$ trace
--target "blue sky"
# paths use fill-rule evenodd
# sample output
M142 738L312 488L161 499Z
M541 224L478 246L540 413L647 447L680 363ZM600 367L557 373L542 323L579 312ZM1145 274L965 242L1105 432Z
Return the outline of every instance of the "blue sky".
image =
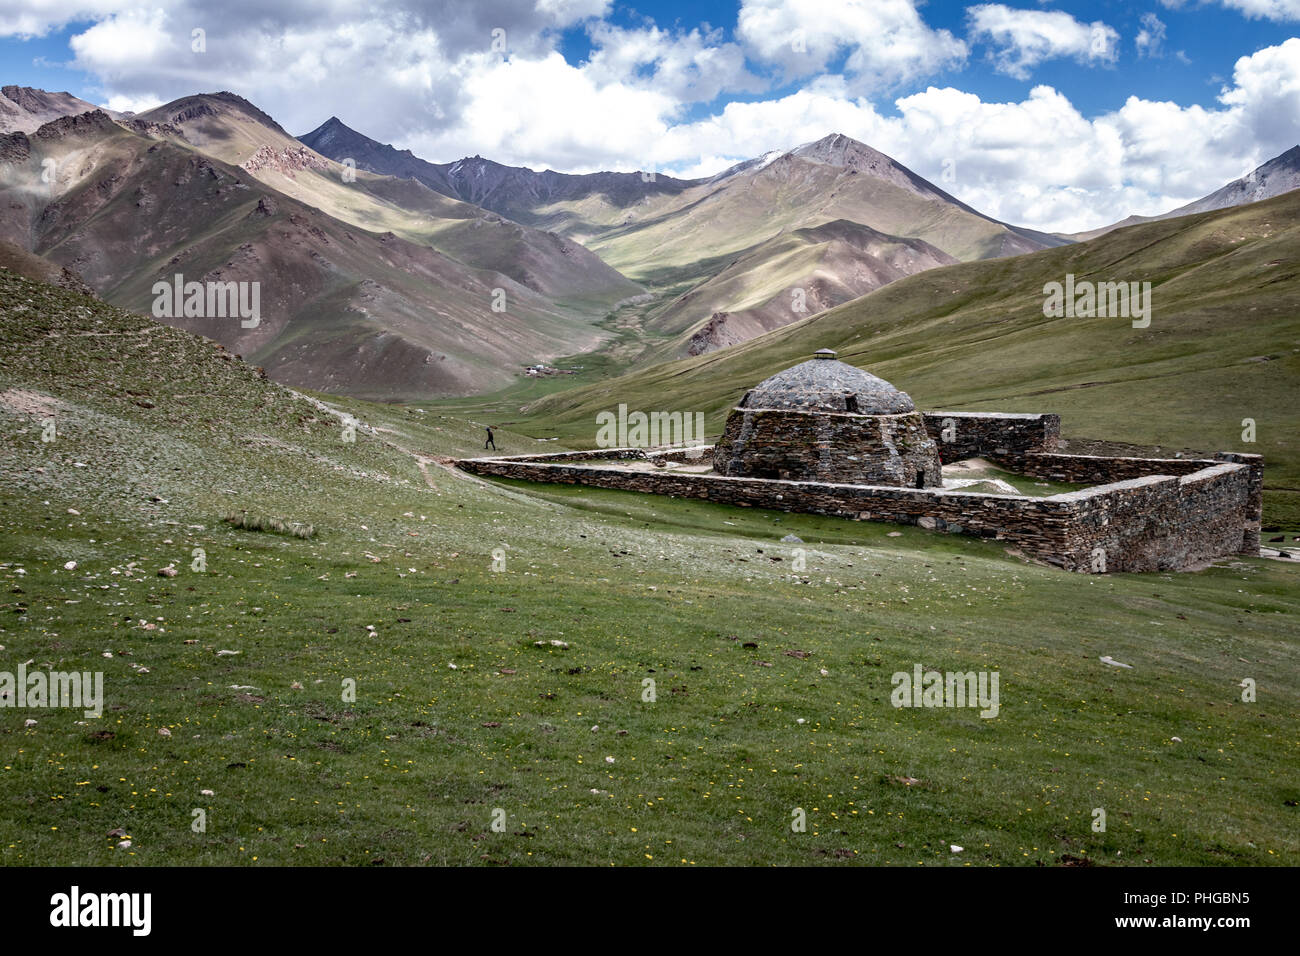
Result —
M964 69L943 71L911 86L911 91L935 83L954 83L991 101L1022 97L1029 84L1046 83L1069 94L1075 105L1088 114L1117 109L1135 92L1149 99L1169 99L1187 105L1211 106L1237 58L1300 33L1300 21L1281 22L1243 16L1240 11L1216 5L1186 4L1174 10L1156 1L1135 4L1124 0L1068 0L1064 2L1011 4L1027 9L1061 10L1084 22L1102 21L1116 28L1123 38L1118 64L1111 70L1081 70L1070 60L1046 60L1028 83L996 72L978 48ZM649 18L661 27L692 28L705 23L724 30L733 39L738 4L725 0L677 1L613 5L607 20L631 28ZM967 9L975 3L932 0L918 8L929 25L961 35L965 32ZM1134 40L1143 27L1142 14L1154 14L1166 28L1160 56L1139 56ZM591 43L585 29L565 29L560 47L569 63L578 64L590 53Z
M1022 97L1029 85L1044 83L1064 91L1085 115L1117 109L1135 92L1149 99L1170 99L1185 105L1212 106L1224 79L1230 77L1235 59L1300 33L1300 22L1245 17L1240 11L1218 5L1187 3L1176 9L1154 2L1132 4L1123 0L1066 0L1054 3L1020 3L1024 9L1061 10L1084 22L1102 21L1118 29L1123 39L1115 68L1081 70L1075 62L1060 59L1044 61L1028 82L998 73L978 46L964 68L943 71L895 91L908 92L936 83L954 83L991 101ZM67 91L96 103L112 85L90 71L76 68L69 40L95 23L84 19L52 30L44 36L0 36L0 59L4 83ZM728 0L666 0L650 3L613 3L605 20L631 29L650 20L662 28L692 29L705 24L723 30L728 40L734 38L739 3ZM965 32L967 10L973 3L932 0L918 8L928 25L960 35ZM1161 56L1139 56L1133 41L1142 28L1141 15L1155 14L1166 30ZM584 25L558 31L558 48L575 67L589 56L592 44ZM695 117L731 99L752 99L754 95L722 95L716 100L692 107Z
M7 0L0 8L2 81L64 91L112 108L141 110L189 93L231 88L267 110L292 132L301 134L333 115L366 134L441 162L476 153L509 163L574 171L648 168L676 175L706 175L744 158L839 131L868 142L938 183L984 212L1036 228L1085 228L1135 212L1156 213L1198 197L1300 142L1300 0L1017 0L1005 3L892 0L721 0L624 3L608 0L377 0L365 6L349 0L156 0L145 8L113 0ZM195 29L203 30L202 50L192 49Z

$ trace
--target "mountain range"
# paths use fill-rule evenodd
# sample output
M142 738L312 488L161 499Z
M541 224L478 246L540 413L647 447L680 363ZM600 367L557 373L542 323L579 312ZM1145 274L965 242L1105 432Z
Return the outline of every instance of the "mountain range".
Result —
M647 351L647 357L674 357L737 342L848 300L903 275L949 262L1012 255L1063 244L1067 239L1000 223L974 210L878 151L841 134L735 165L716 176L687 181L650 173L565 174L506 166L477 157L436 165L374 141L332 118L300 140L322 154L378 173L411 177L437 191L580 241L621 272L659 295L642 314L642 332L658 343ZM835 244L814 232L837 222ZM868 230L845 243L855 224ZM885 258L877 259L872 241L887 249Z
M909 276L965 262L1005 259L1083 241L1139 219L1069 238L1018 227L983 215L877 150L841 134L737 164L713 177L687 180L650 172L562 173L507 166L476 156L440 165L370 139L334 118L296 139L265 112L232 92L191 95L137 115L111 113L70 95L6 85L0 105L0 240L74 274L112 304L150 313L159 280L259 282L263 318L254 328L226 319L160 315L160 320L208 336L294 386L385 400L477 394L513 384L525 367L593 351L628 369L726 349L821 314ZM1300 146L1169 217L1266 198L1300 183Z

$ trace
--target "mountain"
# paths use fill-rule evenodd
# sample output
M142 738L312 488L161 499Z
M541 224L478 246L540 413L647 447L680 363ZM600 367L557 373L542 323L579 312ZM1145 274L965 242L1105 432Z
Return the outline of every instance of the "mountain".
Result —
M670 355L699 354L732 345L856 298L897 279L958 260L921 240L899 238L841 219L818 226L780 234L755 246L711 278L673 300L648 326L652 331L678 335L669 348ZM708 319L696 318L707 311Z
M645 283L669 270L687 274L698 263L737 253L759 239L844 218L889 235L922 240L960 260L1006 256L1062 244L1065 240L1007 225L980 214L878 151L838 133L763 161L747 163L684 191L669 205L662 205L587 242L590 247L622 272Z
M555 234L525 226L427 187L423 182L372 173L360 162L352 171L290 136L268 115L235 93L224 92L185 97L140 115L140 120L177 131L172 140L202 150L205 154L240 167L260 181L359 228L394 233L416 243L427 244L471 267L500 272L538 293L564 303L573 313L591 321L601 318L615 303L643 292L640 286L618 273L578 243Z
M66 92L50 92L38 89L13 85L0 86L0 133L20 132L32 133L45 124L61 117L95 111L97 107ZM123 115L105 110L110 116L117 117Z
M677 195L697 182L662 175L644 176L640 173L599 172L588 174L570 174L508 166L475 156L444 164L427 162L411 153L370 139L333 117L298 140L334 160L351 159L359 168L386 175L414 179L443 195L486 208L519 222L584 239L594 230L617 221L624 210L655 197Z
M650 310L645 327L672 333L691 323L691 335L675 344L679 356L745 340L750 335L803 317L789 308L791 289L816 290L824 308L903 276L953 261L1012 256L1069 241L1001 223L982 215L882 153L843 135L835 134L786 152L741 164L588 241L588 245L614 267L647 286L669 292L673 301ZM829 229L839 244L827 247L823 259L814 265L807 248L796 254L791 244L820 245L823 235L812 231ZM876 261L873 249L890 244L892 261ZM761 310L761 323L717 314L752 313ZM848 239L852 227L866 231ZM717 330L719 320L731 328Z
M80 274L107 301L148 314L155 301L152 285L180 273L188 280L258 283L261 321L248 329L239 320L176 316L164 321L207 336L258 363L285 384L386 399L462 394L509 384L525 364L594 347L604 334L592 327L591 316L602 314L596 302L583 314L498 270L467 264L392 231L367 231L268 185L247 169L212 157L184 140L183 125L199 119L203 132L229 149L240 134L253 141L246 109L223 138L206 101L178 110L118 123L102 110L58 119L28 135L17 131L0 137L0 237ZM301 166L260 167L266 177L311 185L305 172L316 159L304 155ZM414 214L360 192L356 207L394 216ZM479 211L484 231L520 229ZM539 238L551 258L571 259L552 237ZM634 286L619 278L608 299ZM40 179L46 167L58 170L52 183ZM464 227L465 220L446 220L443 227Z
M1257 168L1246 176L1233 181L1200 199L1158 216L1148 217L1134 215L1111 225L1069 236L1078 241L1085 241L1126 226L1226 208L1268 199L1300 188L1300 146L1295 146Z
M77 273L65 267L61 267L49 260L36 255L10 241L0 239L0 266L24 277L77 292L84 295L94 295L93 291Z
M335 160L350 158L361 168L412 178L446 195L470 201L524 223L555 230L583 243L613 267L658 294L659 300L641 310L646 333L670 337L642 355L662 355L665 346L679 355L723 347L801 317L788 307L788 294L798 287L814 312L924 268L953 261L1012 255L1066 243L1066 239L1000 223L974 210L880 152L841 134L737 164L713 177L691 180L613 172L573 175L505 166L477 156L437 165L374 141L332 118L299 140ZM891 246L892 261L877 260L871 249L883 242ZM807 231L831 227L824 237Z
M1300 521L1300 482L1300 450L1292 440L1300 425L1294 385L1300 373L1300 269L1293 254L1300 241L1300 190L1264 202L1136 226L1091 241L1012 258L947 265L904 278L836 308L715 353L660 364L541 399L523 409L534 432L590 442L594 415L625 402L629 408L702 411L710 433L720 432L728 408L757 382L825 347L839 350L839 358L891 381L927 409L1060 412L1067 436L1101 437L1166 449L1257 451L1266 456L1266 508ZM1152 282L1150 327L1134 329L1129 318L1053 318L1044 315L1045 284L1064 281L1067 273L1077 280ZM1258 424L1258 442L1242 443L1245 418Z

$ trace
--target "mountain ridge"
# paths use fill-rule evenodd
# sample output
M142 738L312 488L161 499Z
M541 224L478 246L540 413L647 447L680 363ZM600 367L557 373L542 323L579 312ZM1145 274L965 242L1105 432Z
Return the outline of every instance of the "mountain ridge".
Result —
M1080 241L1096 238L1113 230L1137 224L1173 218L1260 201L1278 196L1300 187L1300 144L1262 164L1246 176L1238 178L1197 200L1156 216L1131 215L1120 221L1100 228L1073 234L1067 237Z

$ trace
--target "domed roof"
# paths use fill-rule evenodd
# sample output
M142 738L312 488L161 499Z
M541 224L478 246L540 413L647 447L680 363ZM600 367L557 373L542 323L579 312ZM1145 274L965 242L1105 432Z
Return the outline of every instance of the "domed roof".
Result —
M765 380L751 390L742 401L742 407L849 413L871 415L901 414L915 411L914 404L909 396L882 379L865 371L836 360L834 351L824 349L816 353L816 357L785 370Z

